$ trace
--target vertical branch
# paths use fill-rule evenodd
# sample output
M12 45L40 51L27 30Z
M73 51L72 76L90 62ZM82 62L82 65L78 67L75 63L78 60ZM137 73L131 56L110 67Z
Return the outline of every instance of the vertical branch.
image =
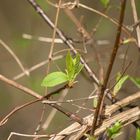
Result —
M27 71L26 70L20 60L16 55L5 42L0 39L0 43L11 55L15 60L19 66L21 70L22 70L25 75L29 76L29 72Z
M131 2L132 11L133 13L134 23L137 23L138 22L138 18L136 9L135 0L131 0L130 2ZM138 25L136 28L137 39L138 45L139 50L140 48L140 27Z
M50 73L49 72L50 66L52 59L53 49L54 51L55 40L56 32L58 20L60 11L61 0L59 0L59 5L57 9L55 20L53 33L52 37L52 41L49 53L48 60L47 70L46 74ZM39 123L36 129L35 134L37 134L37 133L40 129L43 118L45 112L45 108L46 106L44 103L43 108L39 122ZM46 95L47 93L47 87L46 89Z
M55 20L53 33L51 47L49 53L49 59L47 60L49 60L48 64L47 73L49 72L49 68L51 60L52 60L52 56L55 42L54 39L55 41L56 32L58 20L59 15L60 11L61 0L59 0L59 5L57 9L56 16Z
M91 135L94 135L94 132L96 128L98 119L101 113L103 106L103 102L105 94L105 92L109 78L112 70L113 66L116 56L117 52L119 47L120 41L121 32L123 23L124 16L126 3L126 0L122 0L121 3L121 9L119 21L119 26L118 26L116 38L113 50L111 56L109 64L105 77L103 84L101 87L101 89L98 101L97 109L96 109L94 117L91 131Z

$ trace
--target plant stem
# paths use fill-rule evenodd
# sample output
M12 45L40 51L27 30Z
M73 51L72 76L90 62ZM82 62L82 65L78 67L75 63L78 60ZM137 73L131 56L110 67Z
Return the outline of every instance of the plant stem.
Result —
M105 92L108 82L113 66L116 56L120 43L120 39L121 33L123 22L125 10L126 2L126 0L122 0L121 3L121 9L119 21L119 25L117 31L116 39L114 45L113 51L112 52L109 64L106 74L103 84L102 86L101 84L101 89L99 97L98 102L97 108L95 112L93 122L91 131L91 135L94 135L94 132L96 128L99 116L100 116L102 111L104 98L105 96Z

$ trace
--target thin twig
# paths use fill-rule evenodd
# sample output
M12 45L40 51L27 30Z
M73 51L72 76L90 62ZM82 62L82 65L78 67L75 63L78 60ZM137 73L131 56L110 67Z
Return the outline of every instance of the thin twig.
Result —
M97 95L93 95L93 96L86 97L84 98L72 99L64 101L59 101L61 102L58 101L57 103L67 103L76 102L84 100L88 100L93 99L99 97Z
M41 99L37 99L32 101L31 101L22 105L16 107L9 113L0 121L0 126L4 125L12 115L13 115L18 111L30 105L39 101L41 101Z
M116 38L113 50L111 56L109 64L105 77L103 85L101 87L101 91L99 96L97 108L94 115L93 123L91 131L91 135L95 135L94 134L96 128L97 122L99 118L100 113L101 114L103 106L103 99L104 101L105 92L109 78L113 67L114 61L116 57L117 51L119 47L120 41L121 32L123 23L124 15L125 12L126 0L123 0L121 3L121 9L119 22L119 26L118 26Z
M56 90L52 92L47 94L47 95L44 96L44 98L48 99L52 96L59 93L60 92L65 89L69 87L68 86L67 84L63 86L58 89L56 89Z
M29 138L37 138L35 139L44 138L50 138L55 136L55 134L49 135L37 135L33 134L35 135L27 134L19 133L15 132L11 132L7 140L10 140L12 136L15 136L13 135L17 136Z
M86 4L83 4L79 2L78 5L79 9L80 7L95 13L107 19L113 23L114 24L118 26L119 26L118 22L112 18L97 10L85 5ZM62 3L61 8L65 8L72 9L68 7L75 7L76 6L75 2L68 2L63 4ZM122 26L122 30L129 36L130 36L130 34L125 26ZM52 2L48 1L52 6L57 7L58 7L58 4L53 4Z
M48 63L48 59L46 60L45 60L37 64L26 70L27 71L30 73L31 72L43 66ZM23 77L24 75L25 77L25 72L24 74L23 72L13 77L13 80L17 80ZM61 55L58 56L56 56L52 58L53 61L58 60L64 57Z
M111 18L103 13L96 10L90 7L83 5L85 4L79 3L79 7L81 7L88 10L93 12L107 19L116 25L119 26L119 23L112 18ZM122 29L126 34L130 36L130 34L127 29L128 28L125 28L122 24Z
M50 49L48 57L48 62L46 75L47 74L49 73L50 65L50 64L52 60L53 51L55 42L54 42L56 34L57 27L58 19L60 11L61 0L59 0L59 5L57 9L56 16L55 20L53 33L51 46Z
M131 2L132 11L135 24L136 23L138 22L138 19L136 7L135 0L131 0L130 2ZM138 25L136 28L137 39L138 45L139 50L140 48L140 27Z
M36 92L18 83L12 80L11 80L0 74L0 80L18 89L24 92L29 95L34 97L40 99L43 97Z
M25 75L29 76L28 70L27 72L23 65L19 59L16 55L5 42L0 39L0 43L11 55L15 60L19 66L21 70L22 70Z
M10 140L13 135L22 137L33 138L55 138L57 136L64 136L62 135L66 136L65 134L61 134L61 135L57 134L43 135L36 135L26 134L14 132L11 132L7 140ZM77 130L72 131L68 134L66 135L69 135L76 132L80 131L80 129L75 129Z
M55 115L57 110L53 108L49 114L49 115L46 120L42 126L42 129L45 130L48 128L53 119ZM56 101L60 106L63 102L63 101L67 94L69 90L68 88L65 88L61 90L61 94L57 101ZM59 92L60 92L60 91L59 90ZM57 93L58 93L58 92L57 91ZM43 103L44 103L44 102L43 101Z
M57 109L59 111L64 114L72 120L76 121L77 122L82 125L86 124L86 122L82 119L84 118L82 118L77 115L73 113L68 111L60 106L56 104L47 104L50 106Z
M49 73L50 67L51 62L53 57L53 53L55 42L56 31L57 27L58 21L60 10L61 0L59 0L59 7L57 9L55 20L53 33L52 37L52 41L49 53L48 58L48 63L47 68L46 75ZM45 111L45 109L46 105L44 104L40 119L39 123L36 130L37 130L36 133L37 135L37 131L41 128L41 125ZM46 93L44 94L47 94L47 86L46 89Z
M43 119L45 113L46 105L44 103L40 117L40 119L34 133L36 136L41 129L41 127Z
M25 39L30 39L28 40L33 39L37 39L39 41L43 42L52 43L53 39L51 38L41 36L37 37L37 38L32 35L28 34L25 34L25 33L21 36ZM55 38L54 41L54 43L63 43L63 40L58 38Z

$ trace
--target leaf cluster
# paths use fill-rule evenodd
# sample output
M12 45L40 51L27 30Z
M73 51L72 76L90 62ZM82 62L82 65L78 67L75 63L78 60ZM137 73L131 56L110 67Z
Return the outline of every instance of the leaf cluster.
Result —
M112 125L112 126L107 129L107 134L109 138L113 139L120 135L120 131L122 127L122 126L121 122L117 121Z
M74 58L73 59L70 53L71 52L68 52L66 58L66 70L65 70L66 72L59 71L53 72L47 75L43 80L41 85L47 87L53 87L60 84L67 82L68 82L68 86L70 87L73 86L73 85L78 74L79 74L83 67L83 64L80 63L80 54L76 54L76 57Z

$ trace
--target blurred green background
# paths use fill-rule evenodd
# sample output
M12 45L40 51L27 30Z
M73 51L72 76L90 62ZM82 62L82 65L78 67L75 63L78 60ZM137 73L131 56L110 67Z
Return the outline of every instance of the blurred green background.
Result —
M33 66L47 59L48 57L49 49L51 45L50 43L41 42L36 39L28 40L22 37L23 34L30 34L37 38L37 37L41 36L46 37L52 37L53 31L35 11L27 1L28 0L0 0L0 39L4 41L13 51L18 57L22 63L25 68L28 69ZM11 132L17 132L22 133L33 134L37 126L42 110L43 105L37 103L23 109L12 116L4 126L0 127L0 140L5 140ZM102 18L102 19L96 32L92 37L96 42L100 40L106 40L110 43L106 45L100 45L96 44L96 49L100 56L101 63L105 71L108 62L113 45L116 33L116 26L106 19ZM2 118L15 107L19 105L23 104L29 101L33 98L14 88L0 81L0 119ZM126 63L132 61L132 65L127 71L127 73L135 77L140 75L139 68L140 70L140 57L138 49L134 43L123 46L119 49L119 51L112 74L111 78L112 80L117 72L121 71L123 60L123 56L128 48L127 58ZM21 70L13 58L1 44L0 46L0 73L7 77L11 79L22 72ZM71 89L66 98L69 99L73 99L83 97L87 97L94 89L93 82L89 80L88 76L84 70L78 78L78 82L73 89ZM44 66L30 73L30 76L24 76L16 81L28 87L42 95L44 94L45 89L40 86L41 82L45 75L46 71L47 65ZM73 11L77 18L80 20L83 15L83 20L82 22L86 30L91 34L101 17L94 13L84 9L80 8L73 9ZM58 25L62 31L66 34L67 37L73 38L77 40L81 39L79 34L77 32L77 28L63 10L61 10L58 22ZM49 129L41 133L45 134L58 132L73 122L60 113L57 113L50 126ZM98 73L99 68L96 62L96 58L93 46L87 46L88 53L83 55L88 62L92 69ZM53 21L55 20L56 8L52 7L44 0L36 0L41 6L52 20ZM120 98L127 96L133 93L138 90L129 80L123 88L118 96ZM118 18L119 12L119 2L112 0L110 6L112 7L108 10L107 15L114 18ZM100 1L96 0L80 0L80 2L91 7L103 12L104 8ZM133 24L133 19L131 6L128 0L127 5L126 12L124 24L129 25ZM63 71L65 68L65 59L60 59L51 64L51 71L56 71L57 69L56 63ZM129 126L129 129L124 129L128 134L124 133L117 139L126 139L130 136L127 135L133 136L133 126ZM67 48L67 46L63 44L55 44L54 52ZM68 104L64 104L65 108L67 108L71 111L75 112L77 108ZM138 16L140 15L140 1L136 0ZM45 120L51 109L48 105L45 112L44 120ZM78 114L81 116L85 116L92 112L86 111L82 111ZM12 140L27 140L27 138L13 137ZM83 49L83 44L76 44L76 48ZM87 106L92 107L92 101L89 101ZM134 31L133 35L136 36ZM65 52L60 54L66 54Z

